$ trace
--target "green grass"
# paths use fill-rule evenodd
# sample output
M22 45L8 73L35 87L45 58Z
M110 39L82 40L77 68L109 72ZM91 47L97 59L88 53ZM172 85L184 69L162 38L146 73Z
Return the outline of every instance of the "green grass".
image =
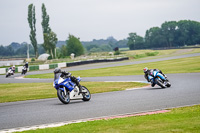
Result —
M53 88L52 83L10 83L6 84L0 84L0 103L7 102L21 101L26 100L43 99L48 98L52 98L57 97L57 93L55 88ZM89 89L92 94L97 93L108 92L113 91L117 91L124 90L130 88L134 88L146 86L148 84L143 83L133 82L81 82L81 85L85 86Z
M200 48L190 48L186 49L175 49L159 50L132 50L122 52L125 53L125 54L130 56L143 54L147 53L151 53L158 52L157 56L162 56L167 55L165 56L178 55L187 54L198 53L200 52Z
M183 73L200 72L200 56L195 56L197 57L192 57L186 58L176 59L164 61L147 63L130 65L113 67L104 68L96 69L85 70L77 71L71 71L72 74L76 76L86 77L90 77L109 76L113 76L132 75L139 75L143 74L143 69L144 67L153 68L157 68L161 70L165 73ZM49 73L47 74L29 75L25 77L27 78L53 78L53 73Z
M143 58L146 57L151 56L155 56L159 54L159 52L157 51L153 52L147 52L139 54L130 55L129 57L135 59Z
M199 133L200 131L200 105L196 105L196 106L177 108L171 109L171 111L166 113L161 114L157 114L142 116L137 116L122 118L103 120L92 121L79 123L66 125L64 126L52 128L39 129L35 130L25 131L23 133L55 133Z

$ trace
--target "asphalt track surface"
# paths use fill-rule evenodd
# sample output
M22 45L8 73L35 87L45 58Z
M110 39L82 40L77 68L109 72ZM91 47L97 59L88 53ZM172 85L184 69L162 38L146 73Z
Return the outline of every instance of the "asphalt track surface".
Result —
M70 104L64 105L56 98L37 100L24 101L16 102L4 103L0 103L0 130L21 127L52 123L83 119L89 118L93 118L123 114L129 114L169 108L189 105L200 104L200 84L199 80L200 76L200 73L189 73L185 74L167 74L173 87L162 89L156 85L153 89L152 87L122 91L93 94L91 100L88 102L84 102L80 100L75 100L70 102ZM143 75L138 75L134 76L120 76L102 77L98 77L84 78L83 81L145 81ZM13 82L18 79L10 78ZM118 64L117 62L112 64Z
M153 59L137 61L124 61L118 62L100 63L83 65L71 67L64 68L61 70L73 71L84 70L93 69L109 67L122 66L127 65L131 65L144 63L153 62L169 60L174 59L184 58L196 56L200 56L200 53L195 53L193 54L189 54L177 56L167 57L163 58ZM25 83L42 82L53 82L52 79L15 79L15 80L12 78L19 77L20 75L20 73L16 73L15 75L8 78L5 78L5 75L0 75L0 83ZM27 73L27 75L40 74L48 73L52 73L53 71L53 69L49 69L51 70L36 71L32 71ZM84 82L84 79L83 80Z

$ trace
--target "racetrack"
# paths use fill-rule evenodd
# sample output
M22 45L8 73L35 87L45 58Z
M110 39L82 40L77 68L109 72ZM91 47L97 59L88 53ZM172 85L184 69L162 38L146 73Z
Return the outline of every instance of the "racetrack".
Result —
M91 102L84 102L79 100L75 101L71 101L71 103L67 105L62 104L57 98L16 102L6 103L0 103L0 130L21 127L43 124L83 119L90 118L123 114L140 112L144 112L152 110L158 110L180 106L191 105L196 104L200 104L200 84L199 80L200 76L200 73L188 73L186 74L167 74L169 79L172 84L172 87L164 89L162 89L159 87L149 87L141 89L103 93L96 94L92 94ZM83 81L145 81L143 75L138 75L134 76L123 76L101 77L87 77L83 78ZM9 78L10 83L17 81L24 81L24 79L19 79ZM29 81L35 82L37 80L41 83L41 79L35 79L35 81L29 79L25 79L27 83ZM52 82L52 79L45 79L42 81ZM5 76L1 74L1 78L5 78ZM121 64L119 63L112 63L112 65L117 64ZM83 66L79 66L79 68L84 68ZM75 69L73 67L66 69ZM95 66L101 66L100 64Z
M90 64L77 66L64 68L61 70L65 70L70 72L73 71L83 70L94 69L100 68L113 67L118 66L131 65L144 63L153 62L168 60L175 59L191 57L196 56L200 56L200 53L195 53L193 54L188 54L177 56L169 57L154 59L145 60L137 61L128 61L116 62L102 63ZM16 73L15 75L8 78L5 78L5 75L0 75L0 83L26 83L43 82L53 82L53 79L27 79L15 78L21 76L21 74L20 73ZM40 74L49 73L53 73L53 69L49 69L51 70L36 71L32 71L27 73L26 75ZM13 79L14 78L16 79Z

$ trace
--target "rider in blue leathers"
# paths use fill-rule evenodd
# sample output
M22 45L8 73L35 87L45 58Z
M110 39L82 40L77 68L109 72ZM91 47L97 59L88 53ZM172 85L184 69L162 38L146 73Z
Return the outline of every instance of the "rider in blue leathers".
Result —
M154 87L155 85L155 83L154 82L149 80L148 78L148 74L149 75L153 76L153 71L157 71L162 74L166 79L167 76L163 73L162 72L162 71L158 69L148 69L146 66L143 70L145 74L144 76L147 81L150 82L151 82L151 86Z

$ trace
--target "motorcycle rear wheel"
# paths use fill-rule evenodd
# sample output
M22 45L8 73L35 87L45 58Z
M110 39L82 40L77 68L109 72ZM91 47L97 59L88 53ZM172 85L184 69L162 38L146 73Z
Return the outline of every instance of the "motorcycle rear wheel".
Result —
M59 99L62 103L67 104L70 102L70 96L68 91L66 95L65 95L63 90L59 89L57 91L57 95Z
M88 89L84 86L82 86L82 91L85 92L87 92L82 94L83 95L83 99L81 100L85 101L89 101L91 99L91 95Z

